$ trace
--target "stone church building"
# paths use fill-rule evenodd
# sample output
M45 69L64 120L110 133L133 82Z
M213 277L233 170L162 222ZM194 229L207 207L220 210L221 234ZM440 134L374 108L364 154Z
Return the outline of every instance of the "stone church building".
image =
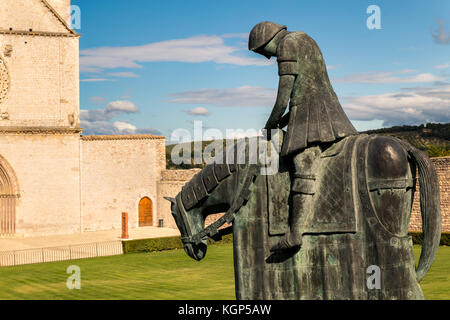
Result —
M173 227L168 203L161 196L176 194L183 183L176 177L177 173L165 173L165 137L149 135L115 136L83 136L80 126L79 85L79 35L68 26L70 0L0 0L0 237L14 237L56 234L64 234L121 228L121 212L129 212L129 227L157 226L160 219L165 220L165 226Z

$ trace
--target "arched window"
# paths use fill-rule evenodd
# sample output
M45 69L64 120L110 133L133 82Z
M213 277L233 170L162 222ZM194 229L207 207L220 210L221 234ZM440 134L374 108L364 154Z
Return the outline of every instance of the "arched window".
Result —
M145 197L140 200L139 205L139 227L149 226L153 226L153 204L150 198L146 197Z
M0 155L0 235L3 236L15 235L16 209L16 201L19 196L18 193L18 187L16 177L12 169L7 161Z

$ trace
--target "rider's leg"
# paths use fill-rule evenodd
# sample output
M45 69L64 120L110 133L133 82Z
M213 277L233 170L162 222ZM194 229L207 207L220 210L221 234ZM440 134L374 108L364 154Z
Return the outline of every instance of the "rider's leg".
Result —
M311 208L312 199L315 193L316 181L316 176L319 164L320 154L320 147L311 147L293 157L295 169L294 178L292 186L292 206L290 214L290 228L289 232L285 234L278 244L270 250L275 251L301 246L302 242L303 227L306 219Z

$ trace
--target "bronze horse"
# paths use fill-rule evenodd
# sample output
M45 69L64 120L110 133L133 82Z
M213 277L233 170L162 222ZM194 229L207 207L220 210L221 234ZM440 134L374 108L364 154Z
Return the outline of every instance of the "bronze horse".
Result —
M324 148L321 157L321 165L318 180L318 192L314 195L313 206L305 222L302 247L275 253L269 251L289 229L289 217L291 177L291 170L284 158L280 158L279 172L273 175L262 175L257 165L212 164L207 166L189 182L185 186L172 202L172 212L182 237L186 253L195 260L204 259L207 250L206 237L216 238L222 234L232 231L234 246L235 285L237 299L425 299L419 283L430 268L440 241L441 227L439 193L436 173L430 160L420 151L396 138L371 135L352 135ZM423 245L417 270L415 266L412 239L407 235L416 183L416 167L419 175L421 212L423 223ZM228 212L208 229L204 227L206 215ZM379 269L379 286L369 285L372 266ZM224 222L232 222L232 227L219 231Z

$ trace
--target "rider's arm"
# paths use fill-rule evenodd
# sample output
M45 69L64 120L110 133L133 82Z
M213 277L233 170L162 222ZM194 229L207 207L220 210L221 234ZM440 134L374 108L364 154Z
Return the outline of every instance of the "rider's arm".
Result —
M275 105L269 118L266 124L265 129L273 129L278 128L281 119L288 105L291 94L293 87L295 76L293 75L288 74L284 75L281 75L279 80L278 93Z
M277 49L278 74L280 78L279 82L277 98L275 105L264 129L275 129L284 126L280 122L289 102L294 85L295 80L299 73L297 60L298 54L298 46L295 39L287 38L281 41Z

